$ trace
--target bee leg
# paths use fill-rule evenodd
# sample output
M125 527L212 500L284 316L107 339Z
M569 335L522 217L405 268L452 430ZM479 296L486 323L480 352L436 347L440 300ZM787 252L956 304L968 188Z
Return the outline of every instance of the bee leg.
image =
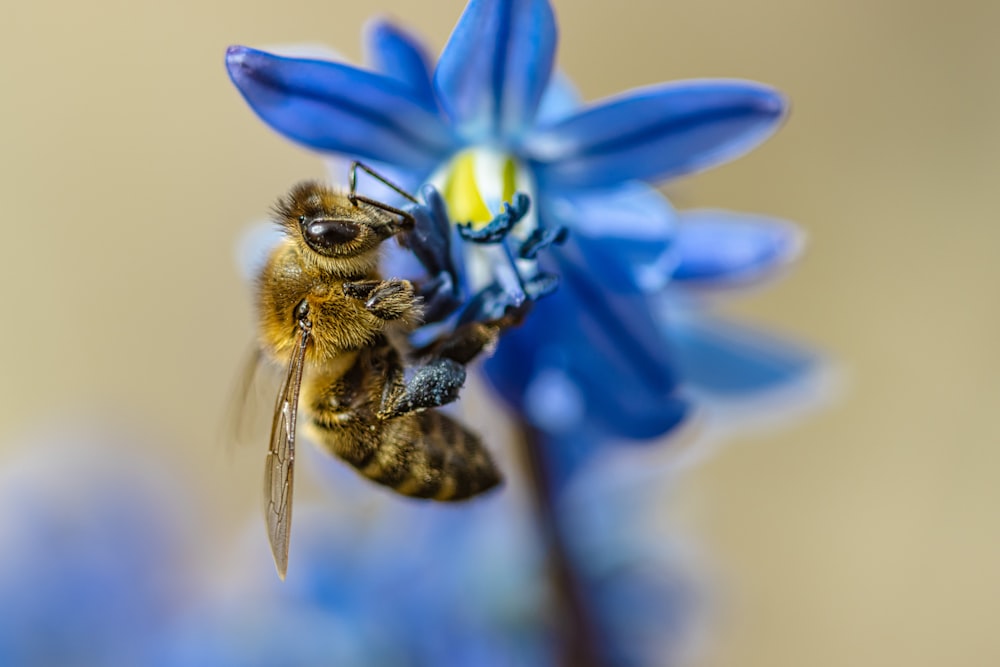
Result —
M391 419L411 412L445 405L457 399L466 377L465 365L485 350L495 345L504 329L521 324L527 308L508 308L503 317L483 322L468 322L423 351L431 356L431 360L419 367L413 376L400 391L397 383L388 383L378 415L380 419Z
M383 281L379 280L364 280L366 281L348 282L343 283L343 291L345 295L351 298L359 300L367 300L376 287L380 285Z
M384 397L383 404L377 415L380 419L391 419L413 412L445 405L457 399L466 378L466 372L463 365L454 360L446 358L438 358L419 368L400 393L393 392Z
M413 284L407 280L394 279L383 281L371 281L347 282L343 284L344 295L364 302L364 307L371 313L380 319L387 321L399 319L416 314L417 309L415 292Z
M378 412L378 416L382 418L388 406L396 406L401 400L406 391L406 382L402 366L397 364L385 371L385 382Z
M469 363L482 352L495 346L499 338L500 328L481 322L470 322L462 325L449 334L432 343L428 346L416 351L417 356L449 359L464 365Z
M519 306L507 306L500 317L479 321L470 321L462 323L450 333L415 351L413 356L417 358L447 358L464 365L469 363L483 351L492 349L496 344L501 334L507 329L520 325L530 308L530 302L526 302Z

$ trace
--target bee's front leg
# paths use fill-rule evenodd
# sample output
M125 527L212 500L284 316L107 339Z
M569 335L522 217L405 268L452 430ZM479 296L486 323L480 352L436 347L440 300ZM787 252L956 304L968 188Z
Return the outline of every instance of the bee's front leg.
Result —
M347 297L363 302L365 309L381 320L388 321L416 317L419 313L414 287L410 280L393 279L389 280L370 280L354 282L344 282L343 291Z

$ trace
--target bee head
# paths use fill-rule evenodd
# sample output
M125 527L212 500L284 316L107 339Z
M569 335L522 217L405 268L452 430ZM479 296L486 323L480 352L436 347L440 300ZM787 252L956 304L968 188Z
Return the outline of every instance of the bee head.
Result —
M275 207L278 222L285 228L288 234L314 253L327 258L354 258L370 253L383 241L397 233L400 227L394 216L363 202L352 203L346 195L314 182L305 182L294 187Z

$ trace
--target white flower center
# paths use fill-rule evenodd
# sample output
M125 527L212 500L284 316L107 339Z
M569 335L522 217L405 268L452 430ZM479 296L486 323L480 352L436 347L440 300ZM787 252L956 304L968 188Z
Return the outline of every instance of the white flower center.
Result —
M429 180L441 193L447 204L450 219L457 224L471 223L473 229L481 229L502 212L504 202L513 202L514 192L523 192L531 198L531 205L526 216L516 224L504 241L494 244L482 244L467 242L463 244L464 276L470 296L496 281L509 295L515 304L519 304L526 298L523 281L538 274L537 261L517 258L517 248L537 226L537 201L535 197L536 188L530 172L508 154L484 147L478 147L458 153Z

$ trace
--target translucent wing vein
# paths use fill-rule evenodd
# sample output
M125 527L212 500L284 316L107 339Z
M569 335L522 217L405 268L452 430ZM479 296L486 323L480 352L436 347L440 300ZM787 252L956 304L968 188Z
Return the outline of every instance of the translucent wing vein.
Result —
M283 383L276 402L264 477L265 517L269 539L277 571L283 580L287 571L292 504L297 409L306 349L310 338L310 331L300 327Z

